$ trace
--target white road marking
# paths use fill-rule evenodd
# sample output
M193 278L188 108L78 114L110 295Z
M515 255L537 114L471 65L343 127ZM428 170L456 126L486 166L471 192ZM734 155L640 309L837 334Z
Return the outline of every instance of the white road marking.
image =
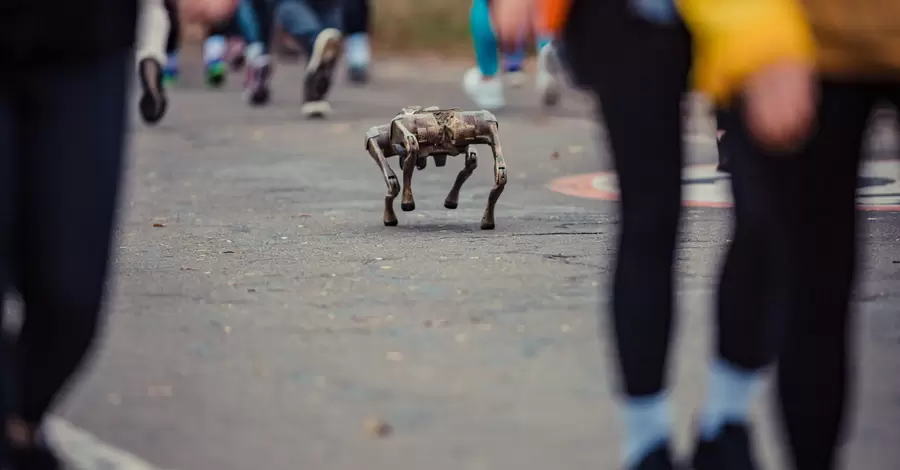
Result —
M90 433L77 427L66 421L58 418L51 418L48 423L48 436L66 463L68 468L75 470L162 470L157 467L125 451L105 443Z

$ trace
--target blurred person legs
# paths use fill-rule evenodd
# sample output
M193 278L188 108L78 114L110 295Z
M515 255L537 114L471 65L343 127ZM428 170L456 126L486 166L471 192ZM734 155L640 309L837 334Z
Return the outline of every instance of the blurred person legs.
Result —
M562 68L555 48L554 42L548 37L539 37L537 47L538 55L537 59L536 84L537 91L541 99L541 103L546 107L553 107L558 104L561 94L560 72Z
M348 69L348 77L351 83L364 84L368 82L371 59L370 30L370 0L344 0L343 13L343 30L345 37L345 53Z
M340 1L326 2L309 2L305 0L282 0L277 7L276 14L279 24L301 44L307 49L308 55L304 85L304 100L301 110L305 117L324 117L332 110L327 100L327 94L331 87L334 69L341 55L341 27L342 13Z
M499 66L500 54L498 50L498 42L492 27L488 0L473 0L470 11L469 23L472 36L477 66L468 70L463 77L463 87L468 96L477 106L487 110L497 110L505 106L504 86L499 76Z
M164 5L167 15L169 27L169 31L166 43L166 60L163 68L164 82L169 85L174 84L178 78L178 54L180 47L180 41L181 29L179 13L175 0L164 0Z
M161 120L167 108L167 99L164 87L164 77L163 66L166 62L166 46L170 28L168 15L163 0L142 0L141 6L139 32L137 44L138 75L142 93L139 103L139 109L142 119L149 124L154 124Z
M14 78L0 81L0 174L0 219L3 242L0 251L4 292L18 291L23 304L23 323L13 346L15 369L15 413L6 426L13 462L12 468L19 470L48 470L62 468L43 438L42 426L50 408L56 403L93 346L100 326L100 313L105 292L123 159L127 114L127 86L134 68L130 52L102 46L108 51L88 59L43 64L38 67L21 66Z
M233 69L239 69L243 66L244 58L244 43L236 15L227 21L216 25L209 29L207 38L204 44L203 49L205 72L205 81L209 86L218 88L224 84L227 78L229 66Z
M575 79L595 96L606 127L620 186L621 227L612 296L612 324L624 392L621 408L624 428L623 468L639 470L674 468L670 452L672 422L666 380L673 317L675 249L678 237L682 190L684 93L687 89L691 47L689 34L678 19L673 3L666 8L627 0L599 2L575 1L562 39ZM760 370L770 363L775 350L769 338L768 306L761 299L743 298L745 306L731 303L745 293L736 277L758 271L757 261L743 250L730 254L722 275L722 298L719 307L718 352L711 362L708 393L697 423L702 442L699 454L716 457L699 460L695 470L754 469L747 418L760 378Z
M621 221L616 268L612 293L611 316L624 392L620 406L624 428L622 464L626 470L667 470L673 468L670 446L672 420L665 382L673 314L673 268L681 205L682 131L682 106L690 63L690 40L682 27L653 24L639 18L628 9L628 0L598 2L576 1L563 37L567 46L574 72L597 100L597 112L605 123L619 181Z
M247 43L245 53L247 69L244 87L244 94L249 103L255 106L268 104L270 98L270 82L272 71L272 64L270 56L270 42L272 38L275 19L273 0L241 0L236 15L241 32ZM226 44L223 40L221 47L223 58L226 50Z
M837 468L838 449L843 437L853 375L852 336L854 329L850 299L858 261L856 239L858 230L856 202L857 180L866 129L877 101L884 98L900 104L900 83L835 81L826 79L820 85L820 97L813 134L796 154L773 153L760 149L748 135L742 122L727 130L739 142L732 156L732 183L737 187L755 178L752 197L735 198L736 224L754 227L768 227L754 238L745 239L745 249L759 256L775 256L771 248L787 245L782 262L768 264L769 270L755 273L751 281L774 279L787 286L786 330L778 358L777 383L781 416L795 470L829 470ZM759 203L754 208L748 201Z
M513 50L507 51L503 51L502 56L503 72L512 87L516 88L520 87L524 84L525 80L523 68L524 68L524 61L526 57L526 46L525 35L523 31L522 36L515 46Z

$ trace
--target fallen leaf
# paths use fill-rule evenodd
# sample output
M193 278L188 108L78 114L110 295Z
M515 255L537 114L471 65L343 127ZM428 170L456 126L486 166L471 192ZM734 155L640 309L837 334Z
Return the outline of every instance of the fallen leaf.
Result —
M388 423L382 420L375 418L368 418L363 424L365 432L369 437L376 438L386 437L393 432L393 427Z
M554 160L558 160L560 157L560 155L558 151L554 151L551 155L551 159Z
M222 252L224 254L234 254L235 252L231 250L227 250Z
M153 223L153 225L151 225L155 228L162 228L166 227L166 225L162 223Z
M257 289L253 288L248 288L247 291L249 293L253 293L257 292Z

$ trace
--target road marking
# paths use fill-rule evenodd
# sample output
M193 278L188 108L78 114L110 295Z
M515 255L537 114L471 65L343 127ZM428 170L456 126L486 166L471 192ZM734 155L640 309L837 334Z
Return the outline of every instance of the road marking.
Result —
M51 418L48 423L48 436L68 466L65 468L71 468L77 470L95 470L99 469L118 470L160 470L159 468L125 451L105 443L91 433L76 427L70 423L59 418Z
M864 162L861 168L857 195L858 209L870 211L900 211L900 163L895 160L877 160ZM683 191L683 205L690 207L713 207L726 208L732 206L732 202L729 177L716 171L716 165L692 165L684 168L682 177ZM618 200L618 181L614 172L602 172L567 176L552 181L549 186L550 190L571 196L591 199Z

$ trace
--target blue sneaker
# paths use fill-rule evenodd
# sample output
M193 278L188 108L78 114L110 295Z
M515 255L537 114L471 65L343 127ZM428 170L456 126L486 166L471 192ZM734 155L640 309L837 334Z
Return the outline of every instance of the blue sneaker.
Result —
M205 65L205 80L208 85L215 88L221 87L224 83L227 77L228 65L226 61L227 47L227 42L225 36L217 35L206 39L203 46L203 57Z
M162 69L163 79L163 84L167 86L173 85L177 82L179 73L178 67L177 54L170 54L167 58L166 62Z

